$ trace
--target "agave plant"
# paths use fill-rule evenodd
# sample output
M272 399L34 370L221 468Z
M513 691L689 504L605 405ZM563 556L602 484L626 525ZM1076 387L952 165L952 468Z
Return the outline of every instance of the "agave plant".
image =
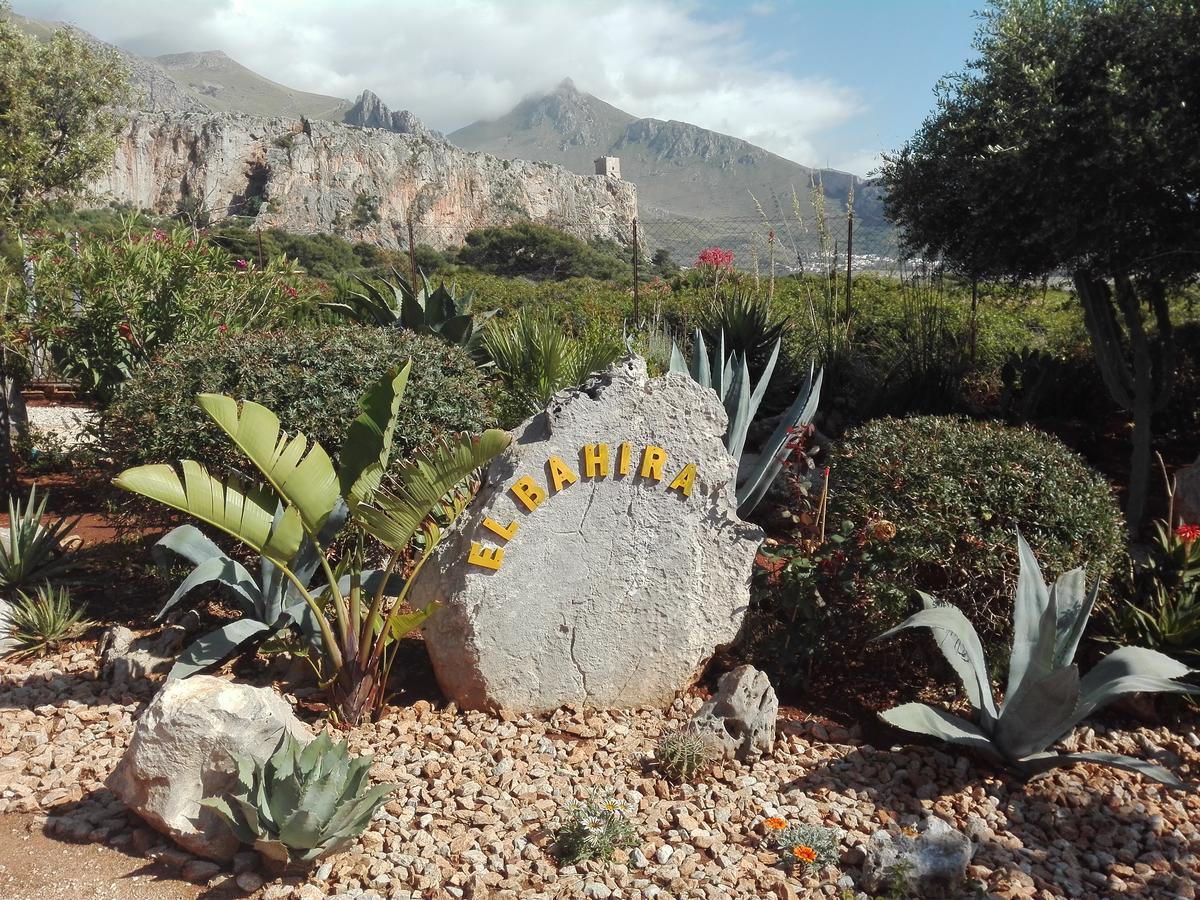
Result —
M423 334L435 335L450 343L461 346L474 354L480 348L484 326L498 311L474 312L472 308L476 295L472 290L459 295L454 283L448 288L443 280L435 290L425 275L420 273L421 285L419 290L393 267L391 279L383 278L375 282L355 277L362 289L350 293L346 303L325 304L360 323L408 329Z
M882 712L882 719L896 727L969 748L989 760L1005 766L1027 778L1055 767L1086 761L1127 769L1174 787L1184 786L1171 772L1159 766L1127 756L1099 752L1055 753L1047 749L1070 733L1080 721L1121 695L1134 692L1199 693L1200 687L1177 681L1193 671L1162 653L1139 647L1121 647L1109 653L1082 679L1073 659L1099 591L1098 582L1089 592L1082 567L1061 575L1052 587L1047 588L1034 554L1018 533L1020 571L1014 599L1014 634L1004 701L998 707L994 700L981 643L973 626L959 610L922 593L925 608L877 639L914 627L930 628L942 653L958 675L977 717L973 722L920 702L907 704Z
M91 623L84 618L82 610L75 605L67 587L45 583L37 588L33 595L19 591L0 622L5 642L11 644L6 655L19 656L43 654L64 641L72 639L90 627Z
M198 403L261 474L265 483L253 483L238 473L219 479L194 460L182 460L181 471L165 463L127 469L114 482L119 486L189 514L236 539L279 569L307 606L320 636L322 666L334 716L353 725L382 708L387 677L399 638L421 624L435 609L406 612L404 601L410 581L397 576L419 534L422 538L415 562L405 568L411 580L431 555L442 533L436 516L447 522L462 508L454 499L454 488L508 445L509 434L492 428L478 437L452 436L398 469L384 484L400 404L412 362L380 379L360 400L360 414L349 426L338 469L318 442L310 443L303 434L283 435L277 415L259 404L222 395L200 394ZM376 538L391 554L380 572L364 568L366 536ZM311 543L321 576L319 588L311 588L304 576L305 541ZM329 557L329 548L344 531L344 553L336 573ZM219 559L206 573L225 565Z
M64 539L78 522L78 518L68 521L64 516L43 526L48 496L43 496L39 501L37 488L34 484L25 503L10 497L8 502L9 522L7 540L0 540L0 597L11 596L18 590L30 588L37 584L59 576L76 565L76 561L64 543Z
M770 304L752 290L738 289L725 297L704 324L703 331L706 340L713 345L723 341L727 350L745 356L754 372L760 370L771 355L775 344L780 341L789 324L787 316L776 319L772 316Z
M342 850L363 832L376 811L398 787L388 784L369 787L368 774L373 758L369 755L351 758L345 743L335 742L324 732L303 747L286 731L272 755L264 764L248 757L236 757L237 781L227 797L204 797L200 803L216 812L244 844L250 845L266 859L281 868L289 863L311 864L322 857Z
M723 402L729 421L724 442L731 455L739 461L737 484L738 514L744 517L754 510L781 471L792 451L792 443L789 439L796 429L808 425L814 417L819 401L823 372L814 372L812 368L795 400L782 416L776 428L753 461L744 452L747 436L774 370L780 350L780 340L776 340L758 383L752 386L746 356L726 355L723 335L720 335L711 361L701 331L694 332L692 360L689 364L676 345L672 345L670 372L687 372L701 386L714 389Z
M241 563L225 554L214 542L192 525L180 525L156 544L153 552L159 562L164 564L170 555L182 557L196 566L183 580L155 617L160 622L187 596L202 585L216 583L225 588L241 609L242 616L201 637L184 649L170 671L169 678L184 678L221 664L235 655L256 647L281 630L295 628L320 652L320 631L311 608L281 568L265 556L259 556L256 579ZM319 599L323 589L312 584L319 570L318 550L305 536L297 555L287 564L302 586ZM380 574L364 571L364 581L373 584ZM343 592L349 589L349 578L342 578ZM334 520L340 528L345 519L343 515ZM283 512L280 507L276 514L277 521Z

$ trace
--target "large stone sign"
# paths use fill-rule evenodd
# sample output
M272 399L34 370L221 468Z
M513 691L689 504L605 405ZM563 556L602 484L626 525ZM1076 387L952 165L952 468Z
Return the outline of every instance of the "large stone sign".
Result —
M763 533L736 516L735 480L737 465L721 442L728 418L715 393L677 373L649 379L644 361L632 356L578 390L560 391L545 411L518 427L512 447L489 465L481 492L418 576L409 599L419 607L434 599L444 604L426 625L426 641L442 689L462 707L539 712L568 704L610 707L663 706L693 681L716 647L735 638L748 605L751 569Z

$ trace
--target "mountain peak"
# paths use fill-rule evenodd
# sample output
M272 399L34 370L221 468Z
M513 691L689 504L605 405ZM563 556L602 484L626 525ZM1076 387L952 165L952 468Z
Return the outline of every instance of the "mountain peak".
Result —
M565 95L579 94L580 93L571 77L565 77L557 86L554 93Z
M360 127L381 129L403 134L441 138L440 134L429 129L414 115L407 110L393 111L372 91L364 89L360 94L351 109L345 112L344 123Z

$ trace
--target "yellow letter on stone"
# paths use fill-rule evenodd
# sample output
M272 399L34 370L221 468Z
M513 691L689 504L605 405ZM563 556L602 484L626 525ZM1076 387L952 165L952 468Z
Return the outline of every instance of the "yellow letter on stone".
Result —
M608 445L604 443L585 445L583 449L583 468L584 476L590 478L602 478L608 476Z
M531 512L536 510L546 498L546 492L530 476L523 476L514 483L510 489L514 496Z
M690 497L696 472L696 463L689 463L678 474L669 486L668 490L677 490L685 497Z
M649 478L656 481L661 480L663 468L667 459L667 452L662 448L651 445L644 449L639 475L644 478Z
M617 471L619 475L628 475L630 470L631 446L629 442L622 442L619 446Z
M506 541L510 540L516 532L518 528L518 523L514 521L510 522L508 526L502 526L489 517L484 518L482 525Z
M560 457L552 455L547 461L547 466L549 470L553 489L556 493L573 484L578 480L578 476L574 473Z
M478 542L472 542L468 558L469 563L493 570L498 570L501 566L505 551L501 548L485 548Z

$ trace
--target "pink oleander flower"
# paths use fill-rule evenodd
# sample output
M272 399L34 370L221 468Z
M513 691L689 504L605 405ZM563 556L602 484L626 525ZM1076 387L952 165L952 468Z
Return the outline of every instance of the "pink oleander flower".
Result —
M732 269L734 255L732 250L725 250L718 247L710 247L701 251L697 258L697 267L709 267L717 269Z
M238 270L243 271L248 268L248 262L244 259L240 258L235 261L234 265Z

